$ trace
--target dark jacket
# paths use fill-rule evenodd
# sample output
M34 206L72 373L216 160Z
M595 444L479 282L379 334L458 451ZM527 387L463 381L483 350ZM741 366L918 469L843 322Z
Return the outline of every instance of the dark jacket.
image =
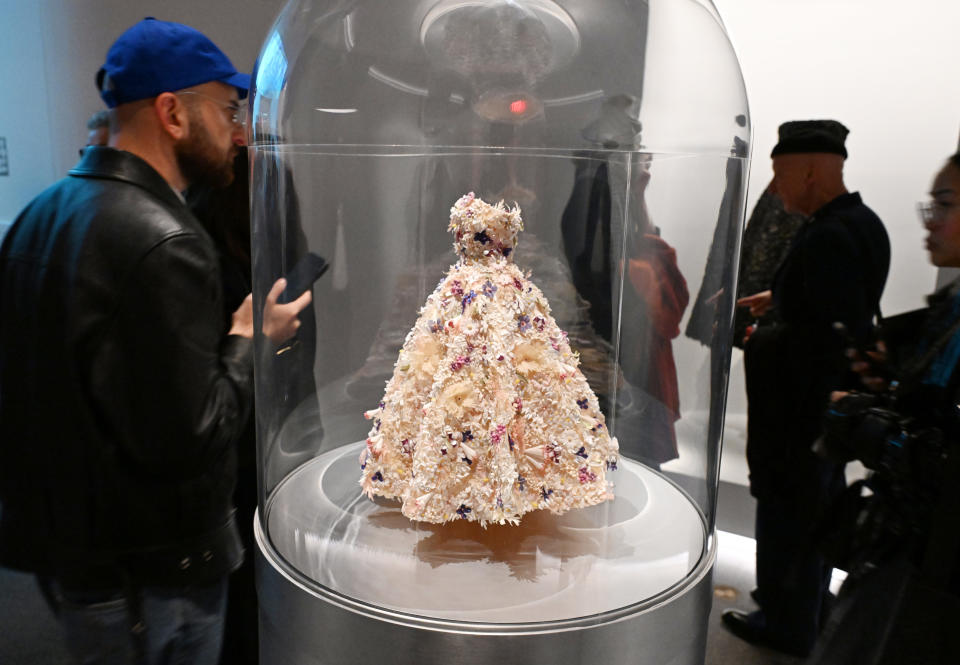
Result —
M858 193L841 195L818 210L798 232L774 280L773 297L782 321L772 326L760 326L746 344L744 357L748 403L747 457L750 470L751 490L756 497L782 493L792 489L817 494L817 481L832 471L809 450L820 433L830 391L844 387L847 365L843 352L846 341L833 330L833 322L843 322L853 336L865 335L877 310L888 272L890 253L888 237L880 219L863 203Z
M252 397L252 345L248 339L226 335L222 313L222 290L217 255L207 234L163 178L139 157L109 148L92 148L69 174L30 203L6 233L0 256L0 564L57 577L65 587L90 588L113 586L127 578L147 585L178 586L209 582L236 568L242 559L231 501L237 465L232 444L246 421Z
M848 575L811 663L826 665L855 662L867 665L893 665L902 663L955 664L960 660L955 631L960 617L960 497L956 491L960 478L960 419L956 405L960 399L960 282L955 281L928 298L930 307L885 319L882 332L888 350L886 371L898 380L896 391L886 395L852 395L834 405L824 441L827 451L860 456L873 471L866 481L871 493L862 497L859 484L851 488L831 511L840 538L835 541L846 547ZM891 428L877 426L885 421Z
M751 214L743 234L737 291L737 298L748 296L771 289L778 268L788 253L795 235L808 219L799 213L786 213L779 197L768 187L759 198ZM743 349L747 327L755 323L760 326L774 325L781 320L775 307L760 317L750 314L749 308L737 307L734 316L734 326L733 345Z
M727 355L729 348L728 335L733 314L735 298L731 297L732 272L743 219L743 193L745 186L745 159L748 155L748 144L736 136L725 169L725 186L702 280L685 331L686 336L712 347L712 352ZM723 340L714 340L717 333L723 336Z
M797 232L790 249L774 279L773 294L776 307L784 323L807 332L819 340L833 335L831 327L834 322L843 322L853 335L860 337L867 332L876 313L887 276L890 258L889 240L882 222L863 202L858 192L840 195L814 213L810 221Z

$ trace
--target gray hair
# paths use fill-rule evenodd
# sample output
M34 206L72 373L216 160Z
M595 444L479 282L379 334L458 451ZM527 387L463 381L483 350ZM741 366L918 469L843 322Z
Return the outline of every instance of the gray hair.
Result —
M110 125L110 114L108 110L100 110L93 114L88 120L86 125L87 130L91 131L102 128L106 128L109 129Z

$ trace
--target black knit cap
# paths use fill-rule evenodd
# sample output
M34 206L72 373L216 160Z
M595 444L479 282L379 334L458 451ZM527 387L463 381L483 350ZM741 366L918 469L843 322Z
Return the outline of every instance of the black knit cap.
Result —
M849 130L842 124L834 120L807 120L786 122L780 125L778 132L779 140L771 153L771 157L784 154L807 153L827 153L838 154L845 158L848 156L844 143Z

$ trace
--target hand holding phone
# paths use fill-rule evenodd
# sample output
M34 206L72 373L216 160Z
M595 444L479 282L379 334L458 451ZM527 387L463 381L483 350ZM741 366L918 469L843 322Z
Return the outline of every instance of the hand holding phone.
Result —
M887 360L887 351L883 340L877 337L876 330L872 330L864 340L857 340L842 322L833 322L833 328L841 338L845 346L845 354L850 363L850 369L860 377L862 383L872 391L884 391L889 383L890 375Z
M317 254L311 252L303 256L291 270L285 276L287 285L277 298L277 302L283 304L293 301L310 288L314 282L328 270L329 264L325 259Z
M279 344L295 336L300 324L299 313L308 306L312 299L311 285L328 270L329 264L319 255L308 253L284 277L276 282L267 295L263 313L263 333L275 343Z

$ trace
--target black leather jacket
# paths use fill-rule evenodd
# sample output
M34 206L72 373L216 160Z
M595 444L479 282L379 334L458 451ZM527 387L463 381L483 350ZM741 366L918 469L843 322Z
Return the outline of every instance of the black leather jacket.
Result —
M0 252L0 564L57 577L66 587L97 588L132 581L146 585L179 586L212 581L236 568L243 559L231 502L237 458L232 444L246 421L252 398L252 341L225 333L222 310L222 289L216 252L208 236L167 182L141 158L111 148L92 148L71 172L31 202L10 227Z

